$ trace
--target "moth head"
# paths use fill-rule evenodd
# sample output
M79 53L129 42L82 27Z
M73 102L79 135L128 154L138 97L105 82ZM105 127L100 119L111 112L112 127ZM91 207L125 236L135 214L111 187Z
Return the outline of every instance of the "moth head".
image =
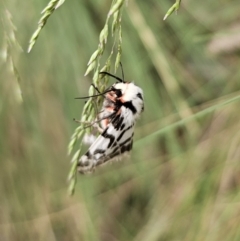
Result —
M143 93L142 89L131 82L130 83L126 82L124 83L117 83L112 86L113 89L116 95L123 105L132 105L134 109L135 109L137 114L139 114L144 110Z
M111 91L113 91L117 98L123 97L122 96L122 90L120 87L119 89L117 85L117 89L116 86L115 88L116 84L111 87Z

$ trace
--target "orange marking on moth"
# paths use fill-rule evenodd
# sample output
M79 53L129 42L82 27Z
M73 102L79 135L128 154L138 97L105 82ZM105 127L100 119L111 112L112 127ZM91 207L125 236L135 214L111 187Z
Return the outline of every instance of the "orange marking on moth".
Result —
M115 92L112 91L110 92L106 95L107 98L114 102L116 102L116 96Z
M108 118L103 120L102 121L102 125L105 129L107 127L109 123L109 119Z
M124 93L122 96L118 98L122 103L126 102L126 100L124 98ZM125 91L126 93L129 86L129 83L124 83L126 84L126 89Z
M107 111L112 112L114 111L114 107L110 106L111 107L106 107L106 109Z
M116 115L120 115L121 113L121 107L116 114Z
M106 118L102 120L101 123L103 128L106 128L109 124L110 123L109 118ZM110 106L111 107L106 107L106 110L111 113L114 111L114 107Z

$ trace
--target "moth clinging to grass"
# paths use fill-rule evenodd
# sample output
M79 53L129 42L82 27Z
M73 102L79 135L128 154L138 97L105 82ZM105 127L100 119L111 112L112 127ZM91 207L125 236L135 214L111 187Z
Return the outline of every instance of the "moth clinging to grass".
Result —
M78 171L83 174L92 172L98 166L114 160L120 159L121 156L127 153L132 149L133 143L134 128L136 121L144 109L143 94L143 90L132 82L126 82L122 79L107 72L100 72L100 74L105 74L117 79L117 82L113 84L110 88L108 88L102 93L89 97L95 97L101 95L104 97L102 108L98 116L98 121L94 122L101 124L96 126L101 134L97 137L88 150L78 161Z

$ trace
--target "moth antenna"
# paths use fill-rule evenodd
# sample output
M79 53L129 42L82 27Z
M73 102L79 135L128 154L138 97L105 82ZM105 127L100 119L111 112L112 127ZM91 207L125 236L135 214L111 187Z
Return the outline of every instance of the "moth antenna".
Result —
M109 90L107 90L101 93L95 95L82 97L77 97L74 99L87 99L88 98L101 96L111 91L112 90L107 89Z
M121 62L120 63L122 74L122 79L125 84L124 75L123 66Z
M103 71L103 72L98 73L101 74L105 74L110 76L116 79L120 82L124 83L124 80L118 77L107 72Z

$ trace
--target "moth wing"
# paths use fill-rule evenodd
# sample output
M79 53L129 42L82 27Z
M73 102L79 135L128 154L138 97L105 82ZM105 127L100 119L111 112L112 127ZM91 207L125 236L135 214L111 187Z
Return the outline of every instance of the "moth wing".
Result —
M78 171L82 173L91 172L93 171L95 167L107 162L119 156L128 152L132 149L134 129L134 123L128 124L130 123L124 123L124 120L119 114L113 122L110 122L101 135L99 135L95 142L91 145L86 154L81 157L78 164Z
M105 158L102 162L106 162L114 158L124 154L132 149L133 140L134 130L134 125L131 125L127 127L122 129L122 130L117 131L117 134L115 142L113 143L111 147L106 150L105 154Z

